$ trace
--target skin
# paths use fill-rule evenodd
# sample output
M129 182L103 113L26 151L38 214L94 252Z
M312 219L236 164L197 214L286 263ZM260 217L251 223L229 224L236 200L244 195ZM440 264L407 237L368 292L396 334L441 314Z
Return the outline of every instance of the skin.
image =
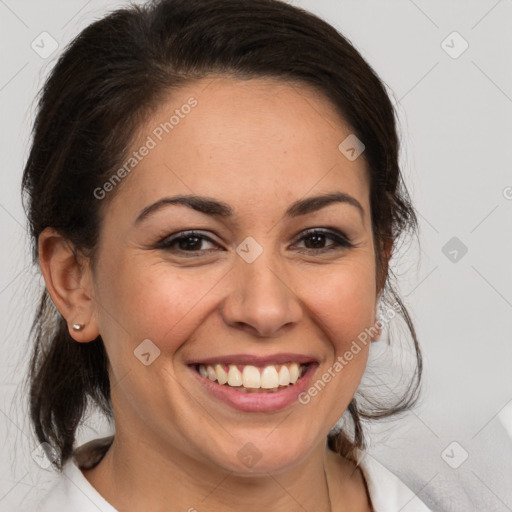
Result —
M377 299L375 250L371 227L368 174L363 156L349 162L337 147L352 132L325 97L304 85L293 85L269 79L238 80L226 76L199 80L172 94L141 128L132 150L137 150L159 124L193 95L199 104L132 170L104 204L97 265L93 271L87 259L74 258L69 243L50 227L41 234L39 244L41 268L52 299L68 321L73 339L84 344L102 335L111 365L110 375L116 430L115 441L99 465L83 472L92 485L118 510L278 511L329 510L329 493L335 511L371 511L362 473L350 461L326 449L326 436L353 398L366 366L370 342L306 405L295 402L284 410L270 413L238 411L211 397L197 381L186 364L188 360L243 353L267 355L286 352L308 354L320 362L312 381L318 380L349 347L358 334L375 324ZM195 194L226 202L233 210L232 218L210 216L182 205L169 205L134 225L140 210L167 195ZM347 203L332 203L317 211L290 219L283 214L293 201L336 191L347 193L360 203L362 211ZM196 229L212 240L198 243L192 256L176 244L171 249L154 248L160 240L188 229ZM346 249L327 237L316 246L302 234L308 228L335 229L345 234L354 246ZM162 351L150 366L144 366L133 352L143 339L149 339ZM247 263L234 250L249 235L264 249L255 262ZM250 469L236 455L250 441L262 456ZM72 323L85 323L83 331L72 331Z

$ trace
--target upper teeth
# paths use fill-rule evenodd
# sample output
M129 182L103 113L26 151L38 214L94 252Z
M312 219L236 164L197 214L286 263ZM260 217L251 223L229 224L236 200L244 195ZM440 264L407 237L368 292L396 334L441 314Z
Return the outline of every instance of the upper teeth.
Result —
M243 371L240 371L239 366L232 364L227 367L227 371L224 365L218 363L211 365L206 365L200 364L198 369L201 375L219 383L235 387L272 389L281 386L287 386L296 382L301 375L301 367L298 363L289 363L281 365L271 365L261 368L251 365L240 365ZM305 365L302 370L305 370Z

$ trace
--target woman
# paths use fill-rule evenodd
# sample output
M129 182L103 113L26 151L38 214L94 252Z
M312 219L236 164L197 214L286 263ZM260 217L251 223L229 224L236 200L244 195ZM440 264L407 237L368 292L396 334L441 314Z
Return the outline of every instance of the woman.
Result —
M35 347L31 368L31 417L38 440L63 475L41 505L41 510L211 510L420 511L429 509L396 477L364 453L363 419L383 417L405 410L417 400L422 361L413 326L389 280L388 263L399 236L417 224L398 166L398 143L392 106L380 80L349 42L321 19L277 0L161 0L115 12L85 29L65 51L49 77L41 97L23 182L34 247L46 285L34 326ZM378 340L384 321L376 316L379 303L407 320L417 357L417 367L407 392L387 408L358 395L372 342ZM88 405L98 406L115 425L115 435L76 448L74 436Z

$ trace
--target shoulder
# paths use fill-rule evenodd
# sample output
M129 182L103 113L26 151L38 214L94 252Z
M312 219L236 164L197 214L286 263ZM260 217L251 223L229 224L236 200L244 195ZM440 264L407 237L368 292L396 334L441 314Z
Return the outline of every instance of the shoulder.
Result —
M429 508L420 500L412 490L408 487L394 474L374 458L367 453L359 451L357 454L357 465L361 470L365 479L373 508L377 512L431 512Z
M91 450L85 450L84 445L75 451L73 457L66 462L61 473L57 477L55 481L42 498L36 509L37 512L68 512L72 510L75 512L117 512L115 508L107 502L89 482L82 473L81 468L91 467L97 461L97 457L93 457ZM103 439L99 440L95 440L94 446L96 447L105 444Z

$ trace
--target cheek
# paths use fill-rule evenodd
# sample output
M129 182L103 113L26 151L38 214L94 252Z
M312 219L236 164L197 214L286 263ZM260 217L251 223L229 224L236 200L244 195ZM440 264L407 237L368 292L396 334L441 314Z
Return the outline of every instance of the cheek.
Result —
M337 354L346 350L348 345L375 322L376 297L374 268L370 261L364 260L345 265L341 268L332 270L322 278L318 277L315 283L311 282L303 292L306 301L313 314L328 335Z
M117 265L104 269L102 282L108 284L102 288L101 295L106 312L103 316L105 323L103 331L109 334L111 339L128 338L134 347L147 337L163 350L168 351L176 348L187 338L200 311L204 313L204 307L209 304L209 299L215 295L217 283L221 284L225 269L216 269L208 272L191 269L175 269L167 262L150 258L146 254L119 261Z
M325 362L311 386L302 396L301 403L306 404L317 412L324 411L318 416L328 418L327 423L333 426L349 405L360 383L367 364L371 339L369 332L375 321L375 281L372 264L359 264L348 265L337 272L333 272L329 278L321 281L322 285L316 287L316 292L310 291L308 304L319 328L325 336L330 356Z
M225 266L211 267L206 271L200 268L173 268L171 264L160 258L151 258L145 253L122 258L104 258L105 264L99 277L100 329L105 343L113 351L122 350L132 352L144 339L149 338L163 351L170 353L178 349L213 311L223 295L222 289L229 288L232 277ZM372 256L360 253L336 265L320 266L306 270L296 268L288 274L290 288L305 307L305 316L320 328L321 334L338 356L345 352L353 339L373 323L375 308L375 272Z

